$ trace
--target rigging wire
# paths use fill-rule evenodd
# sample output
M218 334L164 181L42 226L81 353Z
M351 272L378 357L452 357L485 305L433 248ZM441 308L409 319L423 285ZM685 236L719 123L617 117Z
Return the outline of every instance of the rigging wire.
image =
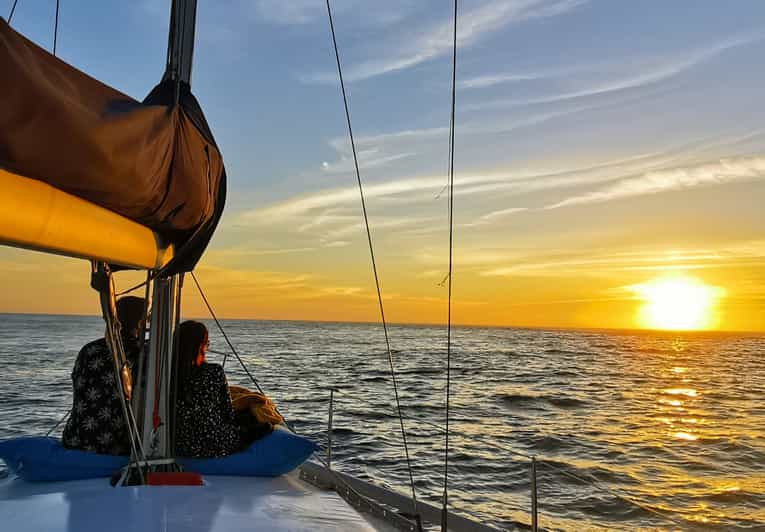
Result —
M266 394L255 377L250 371L229 339L205 295L193 271L191 271L191 276L211 316L215 322L219 330L224 337L231 351L248 377L255 386L259 393L266 395ZM276 412L281 416L286 426L293 432L298 434L293 424L287 420L277 407ZM228 353L224 353L223 365L225 363ZM209 350L211 352L215 353L215 351Z
M321 455L315 455L314 457L319 463L323 465L330 475L334 477L336 482L335 491L342 497L346 498L352 493L357 499L366 500L371 504L372 499L361 494L346 483ZM192 270L191 276L210 313L227 342L231 350L239 362L246 373L261 393L264 393L256 379L250 372L229 340L227 336L205 296ZM285 424L293 433L298 434L298 432L292 424L282 415L283 420ZM418 530L422 531L421 519L417 513L416 517ZM416 498L414 502L416 509ZM281 414L277 408L277 413Z
M55 22L54 27L54 34L53 51L53 55L56 56L57 46L57 38L58 28L59 14L60 0L56 0Z
M149 273L146 280L139 283L127 289L121 291L115 294L115 297L120 297L124 295L128 294L142 287L147 286L148 288L149 283L154 279L156 275Z
M380 312L384 333L394 392L399 418L403 444L411 486L414 515L417 521L418 529L422 531L421 519L418 511L416 494L406 435L394 367L386 319L385 318L384 309L370 228L354 139L352 129L348 101L343 78L341 65L330 4L330 0L326 0L328 16L343 100L349 136L353 157L356 176L360 194L362 209L372 265Z
M231 351L237 359L247 375L248 375L253 383L261 394L265 394L257 380L251 373L242 360L226 333L214 312L201 287L193 271L192 270L191 276L197 288L197 289L217 327L223 336ZM222 365L225 366L225 364L228 354L224 352L224 357Z
M67 420L70 415L72 411L72 408L69 408L63 417L59 419L59 421L50 429L48 431L45 435L47 437L66 420Z
M10 25L16 8L18 1L19 0L14 0L8 19L8 24Z
M453 226L454 176L454 148L455 126L456 89L457 26L458 0L453 1L453 40L451 109L449 139L449 206L448 210L449 226L449 268L447 276L448 280L448 306L447 329L447 366L446 389L445 434L443 502L441 526L442 532L447 531L448 476L449 432L450 392L451 360L451 322L453 266Z

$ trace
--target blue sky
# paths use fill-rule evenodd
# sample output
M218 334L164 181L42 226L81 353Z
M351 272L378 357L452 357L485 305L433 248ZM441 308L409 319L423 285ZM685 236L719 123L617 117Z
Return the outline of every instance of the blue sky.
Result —
M520 264L572 263L584 251L592 258L638 253L645 261L669 249L697 257L701 249L731 249L736 258L758 256L764 222L754 198L763 192L765 89L765 3L758 1L469 0L460 3L456 157L458 258L476 286L490 281L512 286ZM303 289L310 278L341 293L368 294L368 271L342 105L323 0L200 1L193 85L226 159L231 190L226 215L206 262L210 268L247 278L289 280ZM446 180L451 63L450 2L337 0L333 9L373 228L393 280L391 294L440 302L444 296L429 279L427 289L414 289L424 279L443 277L446 204L439 192ZM170 3L146 0L133 2L62 2L58 45L60 57L97 78L140 99L162 75ZM43 46L51 45L55 1L20 0L12 25ZM491 287L466 295L466 305L483 302Z

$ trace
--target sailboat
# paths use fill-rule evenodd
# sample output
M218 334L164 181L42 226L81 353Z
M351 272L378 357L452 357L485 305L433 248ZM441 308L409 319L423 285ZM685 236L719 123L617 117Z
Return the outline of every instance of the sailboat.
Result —
M72 465L61 452L36 463L23 443L9 466L13 473L0 480L0 520L5 530L143 530L231 531L236 530L415 530L448 522L448 530L494 530L482 524L332 469L311 459L290 473L269 477L207 473L190 477L173 450L173 362L174 334L179 322L184 278L200 260L225 209L226 175L223 160L200 106L190 90L197 0L172 0L166 69L162 80L141 103L85 75L23 37L0 18L0 89L3 95L0 112L0 244L91 261L91 284L100 302L114 364L115 381L131 436L132 454L111 483L108 476L57 481L54 472ZM140 270L148 275L143 286L151 301L148 354L144 364L146 378L133 383L125 377L125 356L115 312L115 272L125 269ZM43 471L36 481L28 480L31 468Z

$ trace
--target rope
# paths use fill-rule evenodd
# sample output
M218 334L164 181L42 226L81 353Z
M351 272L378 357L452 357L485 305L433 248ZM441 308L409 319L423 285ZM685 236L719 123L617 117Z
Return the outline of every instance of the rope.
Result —
M128 294L142 287L146 286L157 276L150 273L147 274L147 279L129 288L115 294L115 297L120 297L124 295Z
M251 373L243 361L235 348L229 339L226 333L214 312L205 295L193 271L192 270L191 276L210 314L227 343L231 351L240 364L243 369L261 394L266 395L257 380ZM227 353L224 353L223 365L225 365Z
M450 393L451 359L451 321L452 299L453 257L453 212L454 190L454 149L455 127L456 87L457 24L458 1L454 0L453 29L452 83L449 149L449 256L448 285L447 351L446 405L445 422L444 478L441 532L446 532L447 527L448 477L449 429Z
M353 157L356 176L359 189L362 208L374 277L385 340L395 397L398 411L404 449L410 480L414 514L417 520L418 530L422 530L421 519L418 512L416 494L412 470L401 407L387 325L384 309L370 228L354 139L352 129L348 101L343 78L341 65L330 4L330 0L326 0L327 9L340 84Z
M47 437L62 423L68 418L72 411L71 407L60 420L49 430L48 431L45 435Z
M138 363L136 384L139 386L143 383L143 377L145 370L145 359L146 333L145 329L149 318L149 307L150 285L152 278L151 273L147 271L147 276L146 280L143 284L145 285L143 314L144 318L144 329L140 331L139 350L140 355ZM137 287L130 290L131 291L139 287ZM120 294L115 295L117 298Z
M19 0L14 0L8 19L8 24L10 25L16 8L18 1Z
M190 273L200 294L216 324L226 340L232 352L237 359L244 370L251 380L255 385L260 393L264 393L254 376L251 374L236 350L229 340L227 336L202 290L200 285L193 272ZM332 470L322 456L314 454L314 458L322 464L335 478L337 482L345 486L345 490L352 491L358 497L367 500L369 499L360 494L345 484L336 472ZM284 422L291 431L298 435L298 432L277 409L277 411L282 417ZM422 531L421 522L418 514L417 521L418 529ZM339 490L335 490L339 493L342 494ZM221 353L214 351L210 351L216 353ZM410 470L410 478L411 476L411 468ZM415 509L416 507L416 499L415 501Z
M131 405L126 400L121 377L121 370L125 363L125 354L120 331L121 325L112 314L115 287L114 280L107 264L92 260L93 276L91 282L92 286L98 291L102 315L106 324L106 330L105 339L112 357L115 373L117 389L130 440L131 450L131 463L135 457L137 462L146 458ZM143 472L139 466L138 470L141 483L145 483ZM94 283L96 276L101 278L98 283Z
M215 322L219 330L224 337L231 351L244 371L261 394L267 395L264 391L255 377L251 373L233 345L230 341L207 299L193 271L192 270L191 276L211 316ZM285 424L292 432L297 433L295 428L277 408L275 408L276 412L281 416ZM224 357L223 364L225 364L227 354L224 352ZM214 351L210 350L210 352L221 353Z
M239 358L238 353L229 339L222 326L217 318L200 285L193 271L192 270L191 275L193 280L210 314L224 338L233 354L234 354ZM227 354L224 354L222 365L224 368L227 358ZM255 382L254 376L250 378Z
M60 1L56 0L55 22L54 29L53 55L56 56L57 44L58 23L59 19L59 13Z

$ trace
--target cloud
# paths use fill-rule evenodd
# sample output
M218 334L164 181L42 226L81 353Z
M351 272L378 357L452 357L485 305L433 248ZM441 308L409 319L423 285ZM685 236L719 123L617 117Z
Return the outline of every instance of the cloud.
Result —
M260 209L246 211L239 216L240 221L245 223L249 222L260 223L268 225L303 215L312 214L326 217L327 213L321 211L335 207L354 205L358 205L360 200L358 186L348 186L297 197ZM388 196L426 189L435 189L441 186L443 181L442 177L436 178L412 178L368 185L364 186L364 192L367 199L383 196Z
M358 162L360 170L382 167L397 161L414 156L413 152L394 153L389 155L383 154L379 148L375 148L366 150L357 151ZM355 170L352 154L349 156L341 153L339 159L331 163L326 161L322 162L321 167L322 171L329 173L347 172Z
M715 156L715 145L728 152L731 145L757 137L752 133L715 139L703 138L659 151L595 162L572 167L563 163L543 164L492 172L461 173L455 176L455 196L461 207L456 223L460 227L507 228L509 216L543 216L544 211L571 205L606 201L626 197L765 177L765 157L749 156L721 159ZM258 208L234 214L225 224L245 230L257 229L257 234L273 235L261 248L278 249L281 242L288 249L340 247L347 246L364 239L358 185L349 181L347 186L309 192ZM397 238L423 243L443 235L446 227L446 207L444 199L436 197L446 181L446 175L412 175L399 178L364 182L366 204L375 238L395 233ZM555 190L554 200L545 196L545 192ZM652 266L637 264L635 268ZM523 195L521 202L513 200Z
M607 273L642 272L672 272L689 270L714 269L748 266L759 266L765 263L765 252L761 241L745 241L730 244L716 248L656 249L648 248L641 250L618 251L599 249L591 249L584 253L580 250L567 249L509 257L498 256L484 262L485 265L496 264L500 260L511 265L491 267L480 272L483 277L535 276L574 276L591 275L600 276Z
M525 207L514 207L493 211L482 216L470 223L461 224L466 227L471 227L483 225L488 225L500 219L519 212L527 211L529 209Z
M433 127L429 128L410 129L394 132L356 137L355 140L360 168L365 169L385 167L396 161L417 156L418 152L412 149L416 146L423 147L424 143L439 141L446 143L449 131L448 127ZM539 112L525 116L507 117L494 121L475 121L457 125L457 134L461 136L506 134L524 128L536 126L554 120L574 115L638 101L642 97L627 97L604 102L596 102L555 110ZM320 168L327 173L353 170L352 154L349 140L344 136L331 139L329 144L338 153L338 160L333 162L323 161Z
M565 186L576 186L607 181L660 167L675 157L674 151L651 153L570 168L564 167L517 169L512 171L465 174L455 176L455 195L489 194L501 190L513 189L519 192L530 192ZM271 225L305 217L309 217L296 227L306 230L315 226L345 222L358 215L359 191L355 184L344 187L320 191L295 197L261 208L240 213L235 223L247 225ZM445 175L408 177L363 185L366 200L383 199L406 202L433 202L436 193L441 190L445 182ZM346 209L353 207L352 213Z
M326 13L326 7L324 2L313 0L258 0L255 4L255 10L258 16L263 20L270 23L291 25L300 24L305 24L311 22L316 18Z
M695 187L729 183L729 182L765 178L765 157L742 157L740 158L726 159L690 167L662 170L645 173L642 176L621 180L603 189L571 197L545 207L551 209L574 205L603 202L630 197Z
M703 48L692 50L669 60L663 60L644 71L593 83L581 89L544 96L521 99L505 99L480 102L463 106L462 110L480 110L552 103L619 92L655 84L678 75L728 50L762 40L765 36L762 32L732 37ZM587 67L569 68L562 68L558 71L552 70L516 74L510 73L481 76L462 81L461 86L467 89L483 88L502 83L549 78L565 77L576 71L595 71L605 69L624 68L623 64L609 67L592 65ZM634 70L634 61L628 66Z
M255 13L259 19L269 23L280 25L305 25L317 22L327 23L327 11L325 2L321 0L257 0L254 5ZM405 0L387 0L383 2L364 2L357 0L332 0L331 4L333 16L341 13L345 15L358 14L354 21L354 27L366 26L383 27L400 22L412 9L412 3Z
M395 41L388 35L384 35L384 44L381 48L383 56L358 62L350 65L344 69L344 76L347 81L358 81L389 73L407 69L436 58L451 53L453 42L453 23L451 19L446 19L425 28L408 31L406 37L398 36ZM510 24L535 19L546 18L564 14L589 0L495 0L459 14L458 23L457 44L460 49L467 48L489 35ZM306 77L304 81L325 83L336 82L336 73L324 73ZM397 42L397 47L391 44Z
M413 144L439 138L445 140L449 130L445 127L434 127L436 128L411 129L388 133L369 135L362 135L354 138L355 142L360 170L384 167L394 162L413 157L417 153L411 150ZM348 137L344 136L332 138L328 143L337 154L337 160L332 162L323 161L321 165L322 170L327 173L348 172L354 170L351 146Z
M320 236L320 240L326 243L330 247L339 247L338 242L346 242L340 239L356 234L362 235L365 227L363 221L357 215L356 222L328 230ZM398 228L421 225L434 220L433 218L419 217L405 217L393 218L389 217L384 219L376 219L370 220L370 228L373 232L382 229Z
M200 282L211 299L222 301L220 313L224 316L228 314L227 307L234 308L238 307L240 302L250 300L283 302L287 300L298 300L331 299L335 296L369 299L376 298L375 294L367 289L345 284L334 284L324 276L308 273L295 273L275 271L262 271L250 269L234 269L221 265L211 265L207 261L196 269Z
M501 73L477 76L458 81L457 88L463 90L480 89L507 83L515 83L532 81L536 81L544 79L559 78L575 72L587 70L594 70L598 67L591 66L587 67L578 66L575 67L543 69L534 71Z

